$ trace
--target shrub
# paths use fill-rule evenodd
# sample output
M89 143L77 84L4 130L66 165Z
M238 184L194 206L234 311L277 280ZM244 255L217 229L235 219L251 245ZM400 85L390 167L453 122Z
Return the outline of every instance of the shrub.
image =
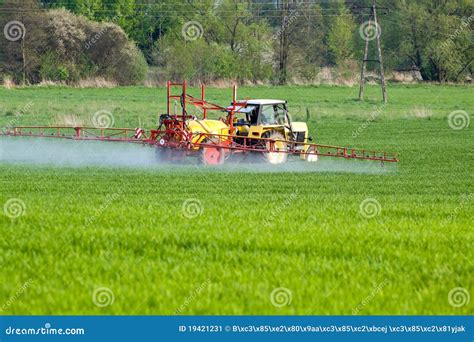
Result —
M76 82L84 78L102 77L121 84L134 84L143 81L146 75L147 67L144 57L119 26L111 23L97 23L63 9L57 9L44 12L36 11L23 19L28 33L25 37L23 52L20 44L7 44L5 49L7 57L2 66L3 71L13 74L15 79L21 79L23 70L23 54L25 57L25 69L27 80L31 83L38 83L45 80L65 82ZM14 13L12 17L6 19L14 19Z
M124 31L118 25L110 23L91 23L86 29L87 35L89 39L85 44L87 56L96 68L95 76L100 76L115 80L120 84L135 84L144 80L147 72L147 65L143 55L134 44L128 38Z

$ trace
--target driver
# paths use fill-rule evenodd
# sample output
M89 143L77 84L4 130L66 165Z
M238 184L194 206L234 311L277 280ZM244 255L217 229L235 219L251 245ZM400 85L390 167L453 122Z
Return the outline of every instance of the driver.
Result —
M257 108L254 108L249 114L249 121L251 125L256 125L258 117Z

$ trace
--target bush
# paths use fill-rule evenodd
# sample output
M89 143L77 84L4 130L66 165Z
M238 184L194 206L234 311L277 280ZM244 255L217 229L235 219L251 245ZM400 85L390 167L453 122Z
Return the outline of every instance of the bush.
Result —
M55 54L51 53L47 53L42 57L40 67L40 73L42 80L61 81L68 81L70 76L69 72L66 66L61 63L59 58Z
M101 24L96 22L86 28L87 35L91 38L85 43L87 56L94 65L96 70L94 76L100 76L112 79L123 85L130 84L134 84L144 81L147 71L147 65L144 57L140 50L130 41L124 31L117 25L110 23Z
M97 77L102 77L122 85L135 84L141 82L145 79L147 68L143 55L131 41L120 27L111 23L97 23L63 9L57 9L44 12L36 11L23 19L28 33L24 40L24 53L26 64L25 68L27 79L30 83L38 83L45 80L65 82L77 82L82 79ZM8 44L5 49L9 57L2 67L3 71L13 74L17 80L21 77L23 69L21 44Z

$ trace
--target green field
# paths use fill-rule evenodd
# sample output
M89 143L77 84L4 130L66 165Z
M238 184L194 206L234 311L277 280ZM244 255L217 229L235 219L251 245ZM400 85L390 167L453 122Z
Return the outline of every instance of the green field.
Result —
M389 105L380 108L379 87L369 87L367 102L356 101L356 87L246 87L239 90L240 97L287 99L294 119L306 120L308 107L310 129L317 142L399 152L400 163L382 168L376 163L325 160L311 166L292 163L282 169L256 165L218 168L143 166L131 167L124 162L114 166L102 166L86 161L80 166L12 162L11 147L20 144L13 153L21 154L31 141L20 138L1 138L0 204L16 197L24 203L24 211L19 218L9 218L4 212L0 217L0 311L4 314L267 314L271 315L432 314L474 314L473 184L474 154L473 124L457 131L449 126L448 115L457 109L472 114L474 107L473 87L467 86L412 86L394 85L389 87ZM87 123L95 111L107 110L113 113L116 126L153 128L165 107L165 90L147 88L86 89L53 88L27 88L11 90L0 89L0 125ZM74 147L72 142L65 141L66 150L73 156L90 151L107 154L102 144ZM230 92L226 89L208 89L207 98L223 105L229 102ZM378 206L374 217L363 216L360 206L369 200ZM284 288L281 297L272 296L278 288ZM451 291L461 287L460 300ZM112 144L114 156L122 145ZM96 296L101 288L106 288L104 297ZM379 108L375 120L366 120ZM56 149L57 143L40 147ZM58 158L66 157L61 149Z

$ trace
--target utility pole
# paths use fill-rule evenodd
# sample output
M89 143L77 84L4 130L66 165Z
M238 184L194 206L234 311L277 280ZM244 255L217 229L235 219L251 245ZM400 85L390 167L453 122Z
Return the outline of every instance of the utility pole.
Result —
M279 4L281 19L281 23L279 39L279 84L281 85L286 84L287 80L287 75L288 53L289 44L288 35L288 26L289 0L281 0Z
M21 32L22 36L21 37L21 42L20 48L21 46L22 60L22 84L23 86L26 85L26 62L25 43L25 33L27 32ZM21 19L22 24L24 21L23 13L22 12Z
M364 89L366 81L366 66L367 62L375 62L379 64L380 68L380 75L382 94L384 103L388 102L385 81L382 52L380 38L381 34L381 30L377 20L377 14L376 12L377 8L376 4L376 0L373 0L372 6L370 6L370 10L369 19L366 26L363 28L366 30L361 30L361 35L365 40L365 45L364 56L362 61L361 72L360 86L359 95L359 99L363 101L364 95ZM376 39L377 47L377 51L378 59L374 60L368 60L369 42L375 38ZM369 34L372 27L375 31L375 37L370 37Z

